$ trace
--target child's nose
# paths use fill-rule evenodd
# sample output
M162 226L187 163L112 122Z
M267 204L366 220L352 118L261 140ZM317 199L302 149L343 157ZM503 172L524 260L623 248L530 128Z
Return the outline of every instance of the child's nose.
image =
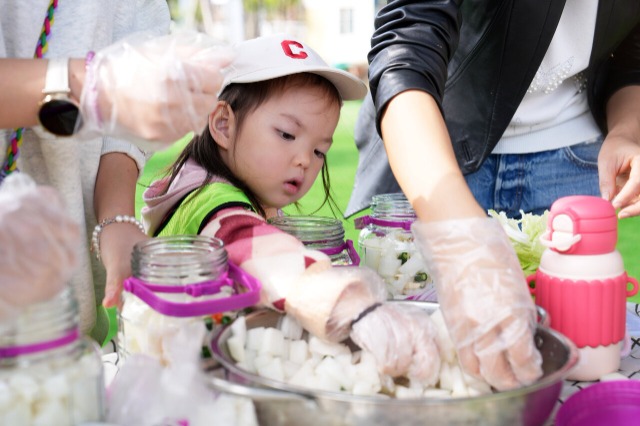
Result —
M297 153L295 160L296 165L299 165L303 167L303 168L307 168L309 166L310 162L311 154L305 151L301 151Z

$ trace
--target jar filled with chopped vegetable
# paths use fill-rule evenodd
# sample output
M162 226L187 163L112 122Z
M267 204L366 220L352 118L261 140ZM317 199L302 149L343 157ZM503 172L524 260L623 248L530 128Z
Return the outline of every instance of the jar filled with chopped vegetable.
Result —
M172 364L172 351L181 337L203 340L203 352L206 357L207 346L205 337L214 324L227 322L244 309L258 303L260 287L256 280L228 261L223 242L219 239L195 235L179 235L154 238L137 244L132 253L132 276L124 281L123 306L119 318L119 352L125 360L129 355L138 353L153 357L165 364Z
M352 265L359 265L360 259L355 249L351 240L345 240L345 233L343 225L340 220L333 218L313 216L282 216L270 218L267 222L283 231L292 235L302 242L307 248L324 252L329 256L333 265L341 266Z
M416 215L411 205L404 195L400 193L380 194L372 197L371 208L371 215L360 217L355 220L356 228L361 229L359 237L358 245L361 256L361 263L375 270L385 280L390 297L395 299L416 298L421 300L436 301L435 289L430 275L426 269L424 262L414 243L413 236L411 232L411 225L416 219Z
M103 420L105 412L103 365L97 345L87 337L83 337L79 327L79 309L71 288L65 288L51 299L28 306L15 316L0 323L0 425L75 425Z

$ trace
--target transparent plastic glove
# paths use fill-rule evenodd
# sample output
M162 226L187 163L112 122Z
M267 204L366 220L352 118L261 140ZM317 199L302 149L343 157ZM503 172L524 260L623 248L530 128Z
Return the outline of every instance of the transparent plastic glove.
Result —
M157 38L147 34L138 34L122 40L96 53L86 68L86 75L80 102L84 120L83 135L107 135L129 139L144 149L152 151L163 148L192 131L198 133L205 128L208 115L213 109L223 77L220 71L229 64L232 58L231 51L209 36L195 33L177 33ZM147 141L157 141L153 145Z
M0 320L9 317L27 305L48 300L62 290L77 265L80 246L80 227L68 217L58 195L53 188L36 185L29 176L21 173L15 173L8 176L0 187Z
M428 269L433 275L442 312L462 366L467 373L484 380L498 390L509 389L532 383L541 376L541 357L535 346L533 337L536 323L536 311L518 260L508 238L499 222L492 218L470 218L466 219L426 223L415 222L412 228L416 243L423 255Z
M438 382L441 363L437 341L437 331L427 312L416 307L399 305L392 302L386 302L375 308L353 324L350 337L358 346L372 353L380 372L395 377L403 376L417 380L425 385L434 385Z
M348 337L352 322L367 308L386 299L386 288L384 282L372 269L365 267L346 267L332 267L319 271L306 271L290 293L286 295L285 311L297 319L304 328L317 337L334 342L340 342Z

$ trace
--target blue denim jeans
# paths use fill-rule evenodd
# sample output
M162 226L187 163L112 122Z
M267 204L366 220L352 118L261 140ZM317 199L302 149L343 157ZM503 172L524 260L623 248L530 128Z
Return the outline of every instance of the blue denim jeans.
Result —
M593 195L600 196L598 177L597 159L604 137L598 138L560 149L527 154L491 154L478 171L466 176L466 180L476 199L483 208L504 211L510 218L521 218L520 209L526 213L541 214L558 198L570 195Z

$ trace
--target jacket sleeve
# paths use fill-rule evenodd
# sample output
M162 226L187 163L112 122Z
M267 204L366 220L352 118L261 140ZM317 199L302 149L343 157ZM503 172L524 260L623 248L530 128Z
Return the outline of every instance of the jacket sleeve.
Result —
M442 100L447 74L447 66L458 44L461 21L460 6L461 0L390 0L386 6L381 9L375 20L375 30L371 40L371 48L368 58L370 66L369 71L370 89L376 108L376 125L379 130L381 114L389 101L399 93L412 89L422 90L432 95L442 110Z
M604 99L607 100L618 90L626 86L640 84L640 23L634 27L634 28L618 47L613 54L610 60L610 65L607 77L607 82L605 86Z

